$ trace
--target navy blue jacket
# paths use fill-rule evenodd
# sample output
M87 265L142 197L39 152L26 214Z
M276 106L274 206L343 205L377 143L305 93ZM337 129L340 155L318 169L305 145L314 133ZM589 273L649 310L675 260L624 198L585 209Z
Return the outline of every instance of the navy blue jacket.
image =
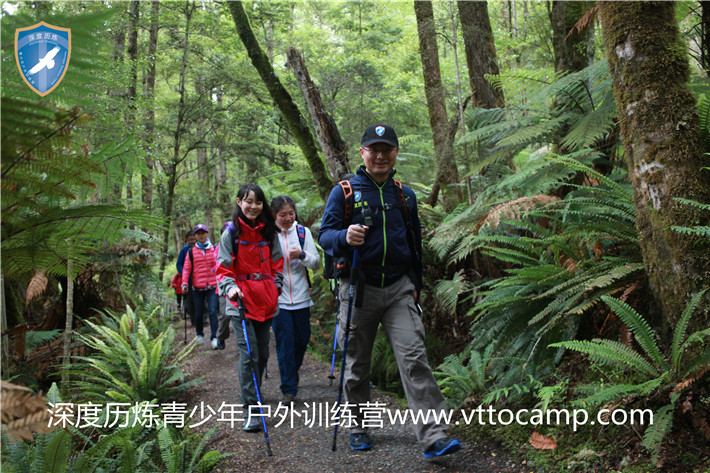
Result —
M421 230L415 193L408 187L402 185L402 192L407 204L415 248L414 256L407 239L407 230L403 218L400 195L393 180L394 170L382 186L377 185L362 165L350 181L354 195L354 207L351 222L344 222L345 197L341 185L336 185L328 198L318 236L319 243L325 252L334 257L346 256L351 262L353 249L346 241L347 228L351 224L363 223L362 207L370 208L372 219L372 224L367 232L364 244L359 247L357 265L365 274L368 284L383 287L394 282L406 274L410 274L417 289L422 288L421 259Z
M188 253L188 251L191 247L187 243L181 250L179 253L176 265L177 270L179 274L182 274L184 263Z

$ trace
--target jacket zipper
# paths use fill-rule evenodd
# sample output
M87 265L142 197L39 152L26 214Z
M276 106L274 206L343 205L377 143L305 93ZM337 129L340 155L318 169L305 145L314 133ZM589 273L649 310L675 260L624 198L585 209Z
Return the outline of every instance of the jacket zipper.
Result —
M384 183L382 188L378 186L379 190L381 204L383 209L382 213L383 225L383 256L381 265L383 269L381 277L381 284L384 288L385 279L385 275L384 270L386 260L387 248L386 220L386 213L384 210L384 200L383 191ZM388 182L386 180L385 184Z
M384 271L386 259L387 251L387 245L386 222L386 214L383 209L382 213L383 225L383 255L381 265L382 269L383 269L381 277L381 286L384 287L385 279L385 275ZM365 170L365 174L376 187L379 191L380 199L381 206L384 207L384 202L383 189L391 179L391 174L381 187Z
M287 263L287 268L289 283L289 293L290 303L293 304L293 296L292 298L293 287L290 269L290 257L288 261L285 261L290 253L290 248L288 234L288 229L284 233L284 237L286 241L286 254L284 258L284 262Z

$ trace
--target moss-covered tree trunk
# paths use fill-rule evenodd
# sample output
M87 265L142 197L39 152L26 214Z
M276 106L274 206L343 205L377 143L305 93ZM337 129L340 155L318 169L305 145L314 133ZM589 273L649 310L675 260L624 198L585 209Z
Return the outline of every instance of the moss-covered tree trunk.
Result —
M426 97L437 165L437 172L429 201L429 205L435 205L438 199L439 186L450 184L457 184L459 180L453 146L453 142L450 138L444 91L440 70L436 37L436 30L432 4L430 1L421 0L414 2L414 7L417 23L420 52L421 57Z
M705 203L710 202L710 172L700 169L708 164L703 155L695 99L686 85L689 73L687 48L681 38L672 2L604 2L600 9L606 51L611 73L626 157L633 186L642 254L653 295L670 327L675 325L690 295L710 285L710 243L707 239L685 236L670 229L672 225L710 225L709 215L679 203L673 198L693 199ZM695 328L708 326L709 317L706 307L692 322Z
M259 74L271 97L283 115L289 129L307 160L319 193L323 200L327 200L334 182L329 177L325 166L319 155L317 145L305 118L292 98L290 94L285 88L276 74L268 57L261 47L253 31L248 17L241 1L227 2L239 36L244 45L253 65Z
M486 1L458 1L457 4L461 23L466 55L470 85L473 96L473 107L496 108L504 106L504 98L502 90L493 88L485 77L486 74L493 75L498 75L499 71L495 44Z

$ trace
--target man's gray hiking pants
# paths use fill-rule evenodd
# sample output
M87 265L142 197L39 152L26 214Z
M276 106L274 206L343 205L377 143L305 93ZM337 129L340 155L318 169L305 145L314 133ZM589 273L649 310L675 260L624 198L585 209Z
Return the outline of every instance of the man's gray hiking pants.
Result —
M433 375L426 356L424 341L424 328L413 297L415 287L406 276L389 286L382 288L366 285L361 308L353 307L349 333L344 384L345 399L348 404L360 406L370 401L370 364L373 345L379 324L383 327L395 355L411 415L430 416L427 422L420 421L413 426L420 447L425 451L438 440L448 435L448 424L434 422L434 415L445 414L447 408L443 396ZM342 350L347 317L350 285L348 280L340 280L340 297L341 303L339 320L338 341ZM365 432L368 425L363 426L363 420L367 420L362 409L358 410L353 406L350 413L354 418L356 425L351 426L350 431L354 433ZM379 418L386 424L391 421L386 413ZM414 423L410 416L406 422Z

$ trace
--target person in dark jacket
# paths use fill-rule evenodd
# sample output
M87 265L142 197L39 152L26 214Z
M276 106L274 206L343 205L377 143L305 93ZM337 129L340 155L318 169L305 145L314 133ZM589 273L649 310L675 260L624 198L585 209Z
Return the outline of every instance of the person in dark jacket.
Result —
M409 407L414 415L430 416L433 412L444 413L447 405L428 364L424 343L424 330L417 302L422 285L421 254L421 231L415 193L394 179L399 143L395 132L389 125L377 124L369 127L363 135L360 150L364 163L350 180L352 209L346 222L346 193L340 184L333 189L327 202L319 233L319 242L324 251L335 258L345 256L352 263L353 251L357 249L357 271L340 279L340 327L346 327L350 283L355 284L357 296L352 311L346 359L344 391L348 405L355 406L351 414L354 418L350 430L350 447L355 450L366 450L372 448L372 442L363 423L365 410L359 409L370 401L370 360L378 325L382 325L395 355ZM460 448L460 441L448 437L448 425L436 423L432 416L424 423L416 423L413 428L426 459L455 452ZM340 330L338 339L342 348L345 330Z
M197 239L192 229L186 233L186 242L184 246L179 252L176 267L178 274L182 275L185 259L187 256L188 252L196 243ZM194 314L194 307L192 291L190 286L188 284L188 290L183 295L184 305L184 309L187 315L190 319L191 324L195 325ZM181 280L181 286L182 284L182 278Z

